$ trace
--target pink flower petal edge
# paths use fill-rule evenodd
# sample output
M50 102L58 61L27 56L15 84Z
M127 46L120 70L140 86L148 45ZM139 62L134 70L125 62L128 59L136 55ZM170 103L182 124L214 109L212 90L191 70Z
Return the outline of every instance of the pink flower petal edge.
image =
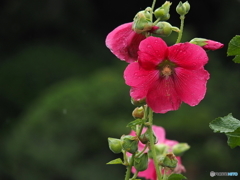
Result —
M141 34L138 34L134 31L132 29L132 22L128 23L126 23L119 26L112 31L108 34L105 41L106 45L116 57L117 57L121 60L130 63L137 61L138 55L137 53L140 42L146 37Z

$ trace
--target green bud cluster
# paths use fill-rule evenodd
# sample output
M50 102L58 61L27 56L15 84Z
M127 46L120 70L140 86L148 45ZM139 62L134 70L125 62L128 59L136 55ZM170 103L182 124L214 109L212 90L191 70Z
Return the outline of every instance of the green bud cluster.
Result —
M185 15L189 12L190 8L190 4L187 2L189 1L187 1L183 3L182 4L181 0L176 8L177 13L182 16L183 15Z

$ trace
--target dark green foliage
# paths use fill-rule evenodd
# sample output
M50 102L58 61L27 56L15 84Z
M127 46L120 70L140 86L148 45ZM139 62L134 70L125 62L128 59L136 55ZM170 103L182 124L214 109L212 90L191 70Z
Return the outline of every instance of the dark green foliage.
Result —
M111 1L63 0L5 0L0 2L0 110L0 180L7 180L107 180L122 180L125 174L123 166L110 166L105 164L111 160L120 158L109 150L107 142L108 137L120 138L121 134L126 134L131 130L125 126L133 120L131 113L135 107L130 103L129 89L124 83L122 76L126 63L118 61L105 46L104 41L107 34L118 25L131 21L136 12L149 6L149 1L130 1L124 0L120 2ZM238 96L240 89L239 81L240 75L239 66L231 61L232 57L226 57L227 46L231 38L240 33L240 27L237 21L240 17L238 0L234 0L227 3L227 11L225 1L206 1L190 1L191 9L186 17L183 41L187 41L195 37L202 37L215 40L225 44L224 48L215 52L209 52L210 60L206 67L211 75L206 96L198 106L193 107L183 104L179 110L165 114L154 115L154 123L166 128L166 138L188 143L192 147L181 159L187 170L185 175L188 179L201 180L213 179L209 176L210 171L226 172L231 171L239 172L239 146L231 150L226 144L227 137L212 132L208 125L211 120L232 112L236 117L240 117ZM175 26L179 26L179 20L172 8L170 23ZM175 42L177 33L166 39L170 45ZM225 180L227 177L218 177L218 180ZM178 2L172 2L175 8ZM204 8L204 13L198 11ZM163 4L158 0L157 5Z

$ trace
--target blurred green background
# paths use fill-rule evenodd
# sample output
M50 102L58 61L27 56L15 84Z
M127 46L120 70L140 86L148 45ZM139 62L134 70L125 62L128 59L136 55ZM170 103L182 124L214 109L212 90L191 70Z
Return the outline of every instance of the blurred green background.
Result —
M131 113L134 107L130 104L129 89L124 83L122 73L127 64L118 60L105 46L105 36L118 25L131 21L137 12L151 5L152 1L142 0L103 1L91 0L1 0L0 5L0 151L0 180L124 180L125 169L123 166L111 166L105 164L109 161L120 156L112 153L108 148L107 137L114 137L118 138L123 134L127 134L130 130L125 125L132 120ZM190 180L202 180L213 179L209 176L210 171L223 172L240 172L240 163L239 148L231 149L227 146L225 134L214 134L208 125L210 121L220 116L224 116L231 112L236 118L240 118L240 100L239 96L240 86L240 66L232 62L230 57L226 56L227 45L231 38L240 32L240 1L236 0L226 1L208 0L196 1L190 0L191 9L186 18L185 24L184 41L188 41L195 37L203 37L219 41L225 44L224 48L215 52L208 52L210 60L206 68L211 74L205 99L198 106L193 107L183 104L179 110L161 114L155 115L155 123L166 128L167 138L190 143L191 149L181 158L187 170L185 174ZM175 11L178 1L173 0L170 23L175 26L179 25L179 17ZM218 180L231 179L231 177L217 177ZM161 5L164 1L157 0L157 6ZM169 43L174 39L167 38Z

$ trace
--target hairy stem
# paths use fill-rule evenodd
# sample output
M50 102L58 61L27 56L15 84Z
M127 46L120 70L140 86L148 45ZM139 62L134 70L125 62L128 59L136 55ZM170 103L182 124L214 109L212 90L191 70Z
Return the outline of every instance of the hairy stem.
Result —
M178 37L176 43L177 44L178 42L179 44L182 38L183 30L184 26L184 22L185 16L183 15L180 16L181 23L180 27L180 31L178 35Z
M154 164L156 171L157 176L157 180L161 180L162 176L161 178L161 175L157 159L156 152L154 146L154 140L152 127L153 123L153 112L149 107L149 121L150 125L149 128L150 144L150 150L151 148L153 158Z

